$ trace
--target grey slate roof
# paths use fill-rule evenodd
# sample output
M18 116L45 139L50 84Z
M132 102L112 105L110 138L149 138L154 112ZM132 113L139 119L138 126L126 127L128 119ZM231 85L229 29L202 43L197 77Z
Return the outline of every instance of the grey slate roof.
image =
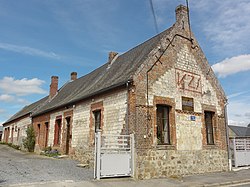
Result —
M72 104L76 102L87 98L91 96L95 95L119 86L126 85L127 81L131 81L134 74L138 68L144 61L148 56L148 55L159 43L161 38L162 38L170 33L173 27L170 28L157 35L152 38L121 55L110 65L107 63L90 73L71 82L66 83L58 92L58 94L48 103L35 112L32 116L36 116L67 105Z
M246 136L249 136L250 138L250 123L247 127Z
M229 127L236 135L237 136L242 137L249 136L250 138L250 128L248 127L239 126L235 126L229 125Z
M3 126L10 122L12 122L12 121L22 117L28 114L30 114L34 112L40 108L38 107L40 107L48 101L48 96L47 96L43 98L38 101L31 104L27 106L26 106L20 110L20 111L15 114L5 122L4 121Z

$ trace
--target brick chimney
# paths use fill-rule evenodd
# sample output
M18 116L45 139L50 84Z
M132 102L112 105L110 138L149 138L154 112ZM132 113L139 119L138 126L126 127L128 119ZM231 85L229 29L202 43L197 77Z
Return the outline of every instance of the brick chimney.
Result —
M182 5L178 5L175 10L176 14L176 23L182 28L180 29L188 30L189 28L188 12L188 8L186 6Z
M72 72L71 75L71 81L73 81L77 79L77 72Z
M109 52L109 63L113 62L111 61L119 54L116 52Z
M49 97L50 99L54 97L57 93L58 89L58 76L53 76L51 77L50 92Z

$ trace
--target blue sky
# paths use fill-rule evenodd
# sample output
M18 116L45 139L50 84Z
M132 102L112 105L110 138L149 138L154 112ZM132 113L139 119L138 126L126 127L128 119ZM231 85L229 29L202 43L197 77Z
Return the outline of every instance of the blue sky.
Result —
M43 0L0 0L0 90L0 124L5 121L24 106L41 98L48 94L51 75L59 75L59 87L70 79L71 71L77 71L78 77L82 76L103 64L107 61L109 51L125 52L156 34L149 1L144 0ZM229 99L228 114L230 124L243 125L250 123L250 34L250 0L229 0L225 1L217 0L189 0L190 9L191 27L207 58L217 75ZM180 4L185 4L185 0L153 0L158 26L160 31L167 29L175 22L175 7Z

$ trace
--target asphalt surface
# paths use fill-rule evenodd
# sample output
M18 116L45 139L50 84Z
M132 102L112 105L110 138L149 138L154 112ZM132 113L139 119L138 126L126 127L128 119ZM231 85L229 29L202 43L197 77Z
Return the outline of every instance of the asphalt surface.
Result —
M67 158L61 159L56 159L25 152L19 151L5 145L0 145L0 186L10 185L15 184L29 183L38 182L61 181L70 181L74 182L83 181L87 181L93 179L93 169L90 169L77 167L78 162Z
M144 180L135 180L132 178L116 178L97 180L93 180L93 169L81 168L77 167L78 162L70 159L54 159L25 152L21 152L4 145L0 145L0 186L9 187L81 187L85 186L90 187L125 187L129 186L133 187L150 187L154 186L161 187L210 187L214 186L241 187L250 187L250 167L237 168L233 171L214 173L207 173L199 175L186 176L181 178L174 179L168 178Z

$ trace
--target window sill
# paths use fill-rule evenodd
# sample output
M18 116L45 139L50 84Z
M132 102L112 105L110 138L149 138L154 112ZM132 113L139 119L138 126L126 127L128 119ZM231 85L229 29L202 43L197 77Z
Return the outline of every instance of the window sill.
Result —
M156 149L159 150L175 150L176 148L176 146L174 145L163 144L159 145L156 145Z
M217 149L219 147L215 144L208 144L210 145L206 144L208 145L203 145L203 148L206 149Z
M176 109L176 112L183 114L193 115L197 116L201 116L202 114L203 113L191 111L183 110Z

